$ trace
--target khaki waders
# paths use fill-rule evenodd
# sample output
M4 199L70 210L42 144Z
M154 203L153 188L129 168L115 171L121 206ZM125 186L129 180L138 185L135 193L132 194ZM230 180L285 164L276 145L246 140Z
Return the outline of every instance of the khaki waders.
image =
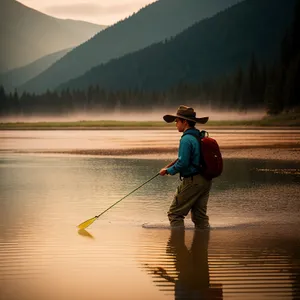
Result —
M209 228L209 218L206 213L207 211L207 204L211 187L212 181L204 179L200 174L198 174L187 178L183 178L181 184L177 188L175 195L168 212L168 216L170 223L171 227L184 226L184 219L191 209L191 217L194 224L196 228Z

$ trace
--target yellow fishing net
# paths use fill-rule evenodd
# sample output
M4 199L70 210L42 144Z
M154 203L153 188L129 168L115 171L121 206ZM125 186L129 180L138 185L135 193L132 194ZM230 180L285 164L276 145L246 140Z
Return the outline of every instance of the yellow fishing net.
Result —
M91 225L94 221L96 221L98 217L96 216L92 218L87 220L86 221L82 223L77 226L79 229L84 229Z

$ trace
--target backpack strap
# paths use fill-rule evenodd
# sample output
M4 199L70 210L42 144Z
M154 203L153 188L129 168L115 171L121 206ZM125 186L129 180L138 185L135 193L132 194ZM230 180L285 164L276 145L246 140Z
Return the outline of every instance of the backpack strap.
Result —
M209 137L209 133L207 131L203 130L200 132L201 138L208 137Z

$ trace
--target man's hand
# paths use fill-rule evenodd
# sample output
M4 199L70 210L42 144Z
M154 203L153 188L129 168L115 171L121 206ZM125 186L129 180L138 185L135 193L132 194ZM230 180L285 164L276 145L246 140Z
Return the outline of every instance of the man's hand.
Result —
M167 169L166 168L162 168L159 173L162 177L163 176L167 174Z

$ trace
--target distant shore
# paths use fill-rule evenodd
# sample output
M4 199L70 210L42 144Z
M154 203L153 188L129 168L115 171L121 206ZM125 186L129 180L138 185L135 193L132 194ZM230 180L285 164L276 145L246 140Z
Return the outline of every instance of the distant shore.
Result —
M106 120L92 121L84 120L82 121L66 122L60 121L62 122L0 122L0 130L128 130L132 129L137 130L141 129L144 130L148 129L152 130L155 129L173 129L175 124L169 124L162 121L124 121ZM267 117L256 120L235 120L211 121L200 127L211 128L219 127L224 128L250 128L267 127L268 129L281 127L292 128L300 128L300 113L295 114L289 114L272 117Z

